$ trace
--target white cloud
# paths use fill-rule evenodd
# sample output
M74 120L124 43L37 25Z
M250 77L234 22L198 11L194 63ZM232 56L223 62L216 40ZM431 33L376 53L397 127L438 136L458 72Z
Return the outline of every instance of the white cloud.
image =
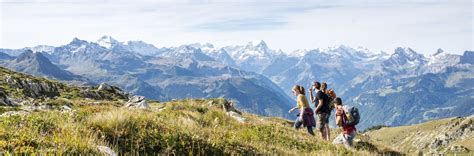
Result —
M197 42L210 42L218 45L235 44L243 44L250 40L261 39L265 40L271 48L289 51L297 49L308 49L332 46L343 44L355 47L360 46L366 47L372 50L383 50L391 53L396 46L408 46L420 52L428 54L432 53L438 48L442 48L449 52L456 53L461 53L465 50L473 50L473 5L471 0L455 1L401 1L397 2L385 1L315 1L311 2L299 1L228 1L224 2L202 1L74 1L1 1L1 21L0 48L18 48L42 44L59 45L66 44L74 37L93 41L103 35L110 35L120 40L142 40L160 46L175 46L182 44Z

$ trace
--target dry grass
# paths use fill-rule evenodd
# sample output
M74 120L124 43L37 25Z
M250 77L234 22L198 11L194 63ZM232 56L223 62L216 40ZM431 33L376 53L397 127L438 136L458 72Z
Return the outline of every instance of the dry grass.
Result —
M474 116L464 118L451 118L436 120L424 123L413 125L408 126L390 127L384 127L378 130L371 131L367 133L373 141L374 140L377 144L384 145L390 147L397 149L397 150L409 153L418 152L425 152L429 151L428 144L432 142L434 138L445 133L444 131L447 125L458 122L465 122L471 120L471 123ZM449 145L461 145L468 148L470 151L474 150L474 138L474 133L464 139L458 140ZM420 148L415 146L419 146L424 145Z
M247 119L247 123L240 123L229 116L222 110L222 99L212 100L186 100L151 104L152 108L148 110L134 109L129 109L118 107L116 102L83 100L69 100L75 111L71 113L64 113L56 111L35 112L26 116L3 117L0 121L0 150L9 153L43 153L47 152L60 153L84 153L97 154L97 145L105 145L122 154L140 153L145 154L159 153L168 154L278 154L286 155L335 153L340 154L373 154L381 151L367 140L363 140L356 151L347 150L343 147L334 146L329 142L323 141L316 137L308 135L304 130L296 130L292 128L290 121L278 118L262 117L250 114L243 114ZM210 106L209 101L215 101Z

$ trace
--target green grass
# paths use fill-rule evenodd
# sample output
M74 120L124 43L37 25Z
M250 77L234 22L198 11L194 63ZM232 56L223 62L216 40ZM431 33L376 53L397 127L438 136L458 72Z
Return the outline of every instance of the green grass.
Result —
M32 100L35 105L50 105L53 110L35 111L27 115L4 117L0 117L0 154L46 154L51 153L58 154L100 154L96 146L107 146L121 154L146 154L209 155L222 155L232 154L245 155L268 154L289 155L342 154L371 154L391 152L390 150L376 146L364 136L358 135L361 141L356 144L356 150L349 150L343 147L333 145L329 142L320 140L318 136L310 136L304 129L296 130L292 127L292 122L284 119L265 117L244 113L243 116L247 119L245 123L241 123L227 115L223 109L224 99L191 99L161 103L157 101L148 100L151 108L146 110L122 108L124 101L112 93L100 91L104 95L109 95L110 99L95 100L83 98L79 88L58 82L19 73L0 67L0 85L10 98L26 100ZM8 85L5 80L8 75L16 79L30 82L49 83L56 86L60 89L60 96L49 98L30 99L21 88ZM17 107L0 107L0 113L20 110L27 106L19 106ZM74 111L68 112L62 112L58 109L65 105L72 107ZM332 130L332 139L336 136L339 130Z
M95 144L102 142L98 138L94 137L93 132L84 127L73 122L73 120L69 114L64 114L57 111L53 112L37 112L27 116L15 116L4 118L0 122L0 151L16 153L44 153L48 152L61 153L95 153Z
M0 151L11 153L82 153L98 154L96 146L101 145L109 146L115 151L124 154L140 153L145 154L159 153L166 154L297 154L305 153L307 154L328 153L348 154L352 153L365 154L380 152L377 147L367 148L374 146L366 140L358 146L358 150L354 151L348 150L342 147L334 146L329 142L323 141L317 137L311 136L304 131L292 129L290 121L278 118L261 117L250 114L243 114L248 119L246 123L240 123L227 115L223 110L219 102L209 106L209 100L187 100L164 103L153 103L150 110L121 108L119 103L108 101L78 100L70 100L66 102L62 99L49 102L59 105L67 102L76 110L72 113L63 113L59 111L48 111L34 112L29 115L21 116L3 117L0 121ZM222 99L216 99L215 101L222 101Z
M18 107L14 107L0 106L0 114L5 113L3 112L13 111L17 111L21 109Z

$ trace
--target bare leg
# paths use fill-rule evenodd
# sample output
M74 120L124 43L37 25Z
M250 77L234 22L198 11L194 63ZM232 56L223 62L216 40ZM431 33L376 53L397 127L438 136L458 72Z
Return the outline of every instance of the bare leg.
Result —
M326 137L328 137L325 139L329 141L330 139L330 129L328 124L325 125L326 131L326 135L327 133Z
M324 132L319 133L321 134L320 137L321 135L321 139L325 140L325 136Z

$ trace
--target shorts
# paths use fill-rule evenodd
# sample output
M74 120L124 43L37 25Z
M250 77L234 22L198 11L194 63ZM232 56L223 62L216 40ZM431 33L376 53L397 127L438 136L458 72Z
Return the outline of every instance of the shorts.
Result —
M318 114L317 115L318 120L317 118L317 120L319 131L323 131L325 126L329 124L329 114L327 113L320 113Z
M353 131L352 132L348 134L342 133L337 136L333 141L333 143L334 145L339 144L343 144L347 147L345 148L352 148L353 146L353 140L355 137L356 133L357 132Z

